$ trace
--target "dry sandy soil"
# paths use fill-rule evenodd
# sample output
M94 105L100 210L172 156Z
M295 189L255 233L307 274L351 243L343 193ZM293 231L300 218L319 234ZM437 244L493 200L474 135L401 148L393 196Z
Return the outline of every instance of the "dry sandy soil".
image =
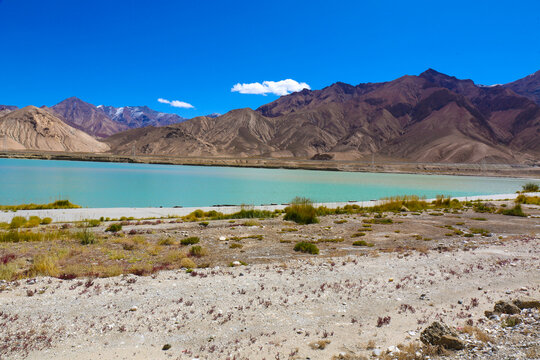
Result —
M401 358L392 346L400 344L419 344L419 333L433 321L442 321L458 329L470 323L491 339L483 342L468 334L460 335L467 345L465 350L448 354L450 358L521 359L540 358L540 312L532 309L523 310L519 316L524 322L514 327L501 327L504 316L488 319L483 315L499 300L511 300L525 296L540 298L540 206L525 205L523 210L532 216L526 218L476 213L469 210L458 214L446 213L441 216L406 213L391 215L393 224L374 224L365 236L353 237L365 224L366 218L358 215L337 215L321 217L321 224L297 225L278 218L262 220L256 226L239 226L226 220L213 221L206 227L187 222L150 225L128 225L123 229L153 230L149 238L199 236L210 254L197 261L208 263L209 267L188 272L184 269L164 271L148 276L123 275L111 278L62 280L46 277L3 283L0 294L0 359L7 359L285 359L360 359L379 353L387 358ZM292 251L295 242L301 240L319 241L320 255L303 254ZM446 225L465 232L474 227L489 229L490 236L449 234ZM242 248L231 249L232 240L218 239L242 236ZM358 239L373 243L374 247L358 247L351 244ZM234 260L245 261L247 266L227 267ZM344 238L342 242L325 242L320 239ZM263 234L262 240L244 237ZM416 358L429 358L425 353L418 353ZM104 229L103 225L93 230L100 234ZM386 354L390 346L393 355Z

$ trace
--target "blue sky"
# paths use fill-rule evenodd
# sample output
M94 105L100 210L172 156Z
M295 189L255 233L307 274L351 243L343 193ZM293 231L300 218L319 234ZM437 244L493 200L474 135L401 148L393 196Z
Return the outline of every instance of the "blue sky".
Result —
M317 1L230 1L100 0L86 1L64 0L0 0L0 104L50 106L70 96L76 96L95 105L147 105L157 110L177 113L188 117L246 107L254 108L276 99L277 95L244 94L230 91L235 84L291 79L317 90L339 80L353 84L391 80L405 74L417 74L429 68L484 84L505 83L523 77L540 69L540 1L382 1ZM178 108L158 101L159 98L189 103L195 108Z

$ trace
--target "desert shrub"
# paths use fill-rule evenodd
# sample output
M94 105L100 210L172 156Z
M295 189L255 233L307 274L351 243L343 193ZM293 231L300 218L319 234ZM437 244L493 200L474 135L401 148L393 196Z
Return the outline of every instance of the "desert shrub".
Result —
M20 216L17 216L13 217L10 223L10 228L13 229L17 229L23 226L27 221L25 217Z
M46 218L41 219L41 224L43 225L47 225L52 223L52 218L48 217L44 217Z
M176 250L172 251L170 251L166 253L163 260L164 262L169 264L178 263L183 259L187 257L187 256L184 252Z
M526 196L522 194L516 198L515 202L518 203L536 205L540 205L540 197L538 196Z
M242 225L243 226L251 227L252 226L258 226L260 225L257 221L253 220L247 220L249 221L245 221Z
M367 224L392 224L393 222L393 220L389 218L383 217L374 217L376 218L368 219L364 219L363 222Z
M317 255L315 254L319 254L319 250L317 246L315 244L307 242L298 242L294 247L294 251L312 254Z
M190 249L189 254L192 256L198 257L205 256L207 253L206 249L200 246L192 246Z
M527 214L524 213L522 209L520 204L516 204L513 208L509 209L504 209L500 212L504 215L513 216L527 217Z
M239 249L243 247L243 245L238 243L234 243L230 245L229 248L233 249L237 249L237 248Z
M437 195L435 201L433 201L433 205L438 208L446 208L450 207L451 203L451 198L448 196L441 195Z
M529 182L522 186L522 191L525 192L538 192L540 191L540 187L539 185L535 183Z
M110 224L105 231L109 232L113 232L115 233L121 230L122 230L122 225L118 223L112 223L114 224Z
M94 244L96 242L96 238L94 233L87 228L86 227L81 230L75 233L75 238L78 239L81 244L84 245Z
M12 262L4 264L0 264L0 280L10 281L14 278L16 274L18 269L16 264Z
M41 222L41 218L40 218L37 216L30 216L28 220L23 226L27 228L31 228L39 226Z
M201 222L198 224L204 227L206 227L210 224L209 223L208 221L202 221L204 222Z
M175 244L175 240L169 237L163 237L165 238L161 238L158 242L158 245L166 246L170 246Z
M306 198L300 197L296 197L291 203L285 210L284 220L293 221L300 224L309 224L318 223L317 212L313 205L312 201Z
M11 242L15 243L20 242L41 241L45 239L45 236L41 233L36 233L29 231L20 231L10 230L12 231L0 233L0 242Z
M32 265L28 272L30 276L48 276L57 277L60 273L58 266L58 258L48 255L38 255L34 257Z
M182 239L181 242L182 245L191 245L199 243L200 240L199 237L187 237L189 238Z
M390 212L413 211L420 211L427 208L428 205L424 198L420 198L417 196L410 196L407 195L403 196L398 196L386 198L382 199L382 205L377 205L371 208L371 211L376 212Z
M180 266L180 267L192 269L197 267L196 263L192 260L186 257L181 259L179 264Z
M318 242L323 243L333 243L342 242L345 240L342 238L322 238L318 240Z
M373 247L374 245L375 244L369 243L363 240L360 240L358 241L353 242L353 246L362 246Z
M28 210L51 209L61 209L76 208L80 208L80 206L73 204L68 200L58 200L53 203L45 204L26 204L14 205L0 206L0 210L9 210L13 211L20 210Z
M355 233L351 236L354 237L359 237L367 235L363 232L358 232L356 233Z
M334 223L337 224L342 224L347 223L347 220L343 219L339 220L335 220Z
M492 206L485 203L476 203L473 205L473 209L475 212L484 213L491 213L495 211L495 207Z
M86 221L86 225L89 227L96 227L100 225L101 223L101 221L97 219L91 219Z

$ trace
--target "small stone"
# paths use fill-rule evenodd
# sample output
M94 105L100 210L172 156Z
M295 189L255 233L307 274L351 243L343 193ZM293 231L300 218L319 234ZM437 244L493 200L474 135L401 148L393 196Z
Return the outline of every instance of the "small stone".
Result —
M232 264L234 266L241 266L242 264L238 261L233 261Z
M221 241L225 241L228 239L224 236L220 236L219 239Z
M169 344L165 344L162 348L163 351L165 351L169 350L172 346Z
M137 311L138 309L138 307L137 306L133 306L128 310L130 311L134 312L132 311Z
M378 355L379 357L382 353L381 349L374 349L372 352L373 355L378 357Z
M389 282L393 282L395 280L393 278L389 278L388 280Z

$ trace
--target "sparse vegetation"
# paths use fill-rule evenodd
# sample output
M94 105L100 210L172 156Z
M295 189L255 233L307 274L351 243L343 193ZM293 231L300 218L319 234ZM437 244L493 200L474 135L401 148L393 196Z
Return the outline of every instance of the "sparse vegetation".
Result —
M373 243L369 243L363 240L361 240L353 242L353 246L360 246L373 247L374 245Z
M284 220L293 221L299 224L312 224L320 222L317 217L317 210L313 206L312 201L306 198L296 197L291 203L285 210Z
M112 223L114 224L110 224L105 231L107 232L111 232L115 233L122 230L122 225L119 223Z
M199 243L200 240L199 237L189 237L184 239L183 239L180 241L181 245L185 245L183 246L189 245L193 245Z
M197 257L201 257L206 255L207 254L207 250L204 248L200 246L192 246L189 251L189 254L192 256Z
M312 254L315 255L319 254L319 249L315 244L307 242L301 241L303 242L298 242L294 247L294 251Z
M68 200L58 200L48 204L36 204L30 203L32 204L8 205L0 205L0 210L14 211L23 210L30 210L53 209L63 209L80 208L80 206L73 204Z
M513 208L509 209L505 209L501 210L501 213L504 215L512 216L527 217L527 214L524 213L520 204L518 202Z
M525 192L539 192L540 190L540 185L532 182L529 182L522 186L522 191Z

